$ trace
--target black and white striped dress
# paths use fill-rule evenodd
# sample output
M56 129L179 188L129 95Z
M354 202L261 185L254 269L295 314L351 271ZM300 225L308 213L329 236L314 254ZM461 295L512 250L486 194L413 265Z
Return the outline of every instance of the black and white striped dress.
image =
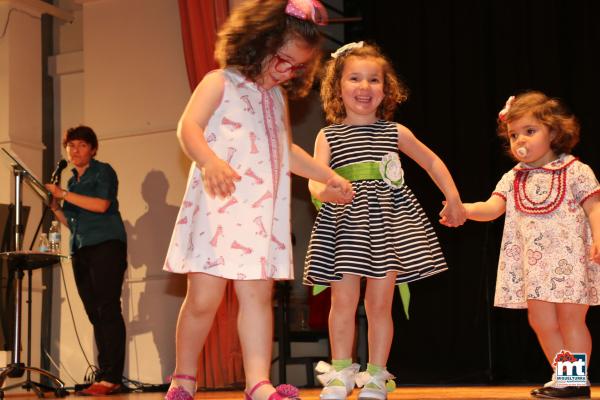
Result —
M360 180L352 182L355 195L351 204L341 205L324 203L317 216L313 229L306 259L303 283L309 285L328 285L332 281L342 280L343 274L351 274L374 278L382 278L390 271L398 271L396 283L415 281L443 271L447 268L437 237L425 213L410 189L405 185L399 188L392 188L382 180ZM351 164L365 162L379 162L386 153L399 153L397 142L398 136L396 123L380 120L371 125L361 126L337 124L326 127L324 133L331 150L330 165L334 169Z

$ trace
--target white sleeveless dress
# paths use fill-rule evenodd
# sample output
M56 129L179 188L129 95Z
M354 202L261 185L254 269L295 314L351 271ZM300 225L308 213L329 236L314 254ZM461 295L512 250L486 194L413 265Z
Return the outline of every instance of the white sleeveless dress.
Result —
M176 273L200 272L229 279L241 280L274 279L293 279L290 219L290 182L288 134L285 122L285 103L280 87L264 90L232 68L211 72L224 74L225 80L223 97L221 103L209 121L204 132L205 138L211 148L221 159L226 160L241 177L232 196L226 199L210 198L205 191L200 170L194 162L191 167L186 190L174 229L163 270Z

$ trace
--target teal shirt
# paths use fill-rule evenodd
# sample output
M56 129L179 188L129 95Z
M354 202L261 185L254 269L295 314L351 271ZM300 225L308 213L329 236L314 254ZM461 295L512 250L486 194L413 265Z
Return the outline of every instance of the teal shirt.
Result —
M105 199L110 201L110 206L104 213L92 212L79 207L65 200L63 204L63 210L68 222L68 226L71 232L70 247L72 253L79 248L96 244L115 239L126 242L126 234L118 206L117 194L118 190L118 179L115 171L109 164L92 159L88 167L78 181L76 168L72 169L73 175L69 180L67 185L68 191L86 196Z

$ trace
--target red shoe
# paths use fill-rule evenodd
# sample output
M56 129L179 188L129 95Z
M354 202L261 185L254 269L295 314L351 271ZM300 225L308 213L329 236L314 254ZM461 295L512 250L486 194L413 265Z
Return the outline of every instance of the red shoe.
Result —
M277 390L269 396L267 400L282 400L286 398L296 400L300 400L298 396L300 391L292 385L286 384L282 384L274 388ZM245 400L253 400L252 396L257 389L266 384L271 384L271 382L267 380L258 382L249 392L244 392L244 396Z
M185 389L181 386L171 386L168 390L165 396L164 400L194 400L194 394L190 393ZM174 378L180 380L186 380L195 382L196 380L194 376L181 374L175 374L170 377L171 381Z
M120 384L116 384L106 385L98 383L94 383L87 388L77 392L76 395L83 396L100 396L109 395L113 394L120 393L122 388Z

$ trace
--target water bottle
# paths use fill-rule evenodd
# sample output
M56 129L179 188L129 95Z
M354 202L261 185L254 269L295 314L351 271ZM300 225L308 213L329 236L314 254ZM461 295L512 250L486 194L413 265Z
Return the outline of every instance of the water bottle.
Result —
M48 238L46 233L41 233L39 238L38 247L38 251L43 252L48 252L49 250L49 243Z
M58 221L54 220L51 225L48 237L49 249L50 253L59 254L61 249L61 236L60 227Z

